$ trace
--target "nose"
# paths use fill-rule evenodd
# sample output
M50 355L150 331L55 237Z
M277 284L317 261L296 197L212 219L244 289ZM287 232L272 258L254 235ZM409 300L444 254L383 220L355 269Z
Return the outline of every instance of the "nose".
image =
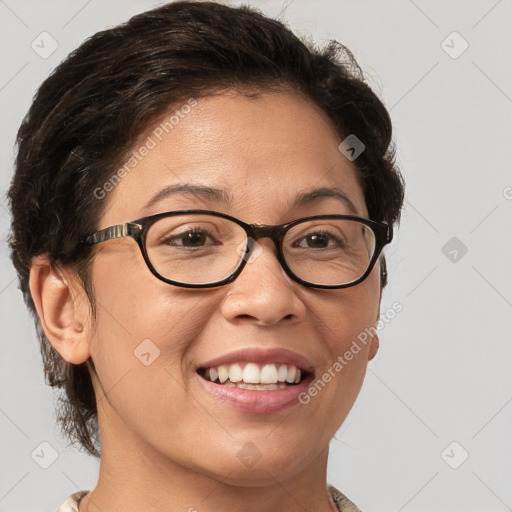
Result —
M235 321L241 319L249 320L259 325L274 325L283 320L289 322L298 321L304 318L306 309L304 304L294 291L299 285L290 279L281 266L277 258L277 250L271 239L260 239L257 246L253 248L253 254L246 264L241 273L228 287L229 291L222 305L222 314L228 321Z

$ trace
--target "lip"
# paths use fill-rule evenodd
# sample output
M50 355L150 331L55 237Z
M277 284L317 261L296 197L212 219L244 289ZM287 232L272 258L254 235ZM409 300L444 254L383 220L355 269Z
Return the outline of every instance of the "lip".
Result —
M305 357L297 353L290 350L279 348L272 348L264 349L253 347L255 348L246 348L237 350L210 360L199 365L196 369L201 368L209 368L221 365L227 365L236 363L242 361L254 362L259 364L276 363L293 364L302 370L311 371L312 363Z
M307 390L314 377L312 373L299 383L282 389L265 391L257 390L250 390L241 388L231 387L209 381L196 374L203 388L211 395L223 403L243 412L262 414L267 414L276 413L292 406L299 404L299 395Z

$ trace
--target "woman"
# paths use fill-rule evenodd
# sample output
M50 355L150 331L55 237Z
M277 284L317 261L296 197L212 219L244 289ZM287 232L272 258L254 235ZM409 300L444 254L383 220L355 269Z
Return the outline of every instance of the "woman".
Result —
M381 293L387 279L383 248L390 240L402 206L403 184L392 155L390 118L384 106L365 83L351 53L334 41L321 51L305 45L283 25L248 8L235 8L207 2L175 2L137 16L122 25L97 34L78 47L43 83L19 131L16 172L9 194L13 217L11 243L13 259L27 303L36 314L48 383L65 391L66 401L60 420L65 433L93 455L102 457L97 487L71 495L60 512L217 510L296 511L359 510L349 499L326 482L328 447L358 395L368 362L378 351L377 323Z

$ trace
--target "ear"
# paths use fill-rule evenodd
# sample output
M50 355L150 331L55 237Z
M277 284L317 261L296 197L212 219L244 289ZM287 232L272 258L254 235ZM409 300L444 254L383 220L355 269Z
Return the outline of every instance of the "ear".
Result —
M379 348L379 338L378 334L375 334L372 339L371 343L368 357L368 361L371 361L375 356L376 355Z
M368 355L368 361L370 361L374 358L378 351L380 344L379 336L378 334L377 327L380 314L380 311L379 311L376 319L374 329L375 327L375 334L372 336L371 341L370 347Z
M36 308L40 323L47 338L58 353L69 363L80 364L88 360L90 356L89 345L89 329L86 325L86 321L89 317L89 303L82 288L75 277L50 263L48 255L44 254L33 258L29 278L30 292Z

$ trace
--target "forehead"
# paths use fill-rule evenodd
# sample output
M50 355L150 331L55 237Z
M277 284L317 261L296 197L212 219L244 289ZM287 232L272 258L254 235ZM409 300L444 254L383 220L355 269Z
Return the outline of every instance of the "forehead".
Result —
M252 97L231 93L194 100L174 107L142 136L128 156L121 178L106 196L107 206L102 222L102 227L163 211L185 208L205 207L237 215L247 222L278 223L296 217L294 210L298 195L320 188L340 191L350 199L358 215L367 216L363 193L358 181L354 165L337 149L342 139L325 113L311 102L291 93L271 93ZM185 192L186 184L225 190L222 198ZM321 200L337 213L353 213L341 211L342 203L332 199ZM183 192L166 195L162 191L171 188L180 188ZM153 200L160 193L160 200Z

